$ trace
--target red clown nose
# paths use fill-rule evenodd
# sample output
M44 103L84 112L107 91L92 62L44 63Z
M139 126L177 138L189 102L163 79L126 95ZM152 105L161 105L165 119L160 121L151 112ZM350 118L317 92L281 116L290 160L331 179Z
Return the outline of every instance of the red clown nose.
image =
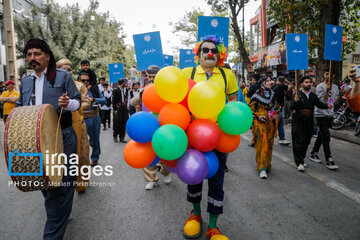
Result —
M213 58L214 55L211 50L208 54L208 58Z

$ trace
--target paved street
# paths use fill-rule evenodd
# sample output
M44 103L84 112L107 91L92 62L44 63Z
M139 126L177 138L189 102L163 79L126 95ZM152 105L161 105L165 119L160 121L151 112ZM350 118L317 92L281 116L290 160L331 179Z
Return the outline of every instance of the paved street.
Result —
M305 173L300 173L295 169L291 147L280 146L276 139L272 162L273 168L267 180L261 180L256 172L255 153L254 149L248 146L252 134L248 132L242 136L241 144L236 152L230 154L228 161L229 172L225 175L225 186L224 215L219 216L218 227L231 239L317 239L360 239L360 146L335 139L331 143L333 157L340 169L336 172L326 169L324 165L306 161L309 166ZM113 166L114 172L113 176L92 177L91 183L108 183L113 186L92 186L83 194L75 194L72 217L66 232L65 240L97 240L110 239L131 240L146 239L155 240L183 239L181 231L184 223L191 209L191 205L186 202L186 186L174 174L171 185L165 185L160 176L160 186L151 191L145 191L145 183L141 171L129 167L123 159L122 152L125 144L112 142L112 129L101 132L102 153L100 162L101 166L109 165ZM0 238L9 240L16 239L41 239L45 218L44 202L41 192L22 193L13 186L7 186L10 180L3 157L3 139L1 139L0 184ZM204 220L203 229L205 233L208 220L206 208L207 187L205 183L202 206ZM287 137L291 139L288 126ZM322 151L319 158L325 159ZM2 122L0 126L3 130Z

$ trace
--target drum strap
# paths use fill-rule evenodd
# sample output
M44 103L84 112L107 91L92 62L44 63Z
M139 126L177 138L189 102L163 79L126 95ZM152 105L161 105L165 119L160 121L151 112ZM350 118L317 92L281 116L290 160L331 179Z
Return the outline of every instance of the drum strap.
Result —
M35 93L35 82L36 78L37 77L33 76L33 86L31 98L32 105L35 106L35 96L36 98Z

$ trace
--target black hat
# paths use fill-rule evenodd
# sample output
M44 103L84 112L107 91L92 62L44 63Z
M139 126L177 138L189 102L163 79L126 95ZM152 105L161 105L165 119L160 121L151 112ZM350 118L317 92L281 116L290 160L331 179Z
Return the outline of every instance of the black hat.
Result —
M34 39L30 39L26 44L24 50L25 55L26 55L28 50L34 48L40 49L47 54L51 55L50 56L50 59L48 64L47 69L46 75L51 84L54 85L54 83L56 75L56 62L53 53L50 49L49 45L43 40L38 38L32 38Z
M151 67L150 65L146 71L148 74L157 74L157 73L160 69L161 68L156 65L151 65Z

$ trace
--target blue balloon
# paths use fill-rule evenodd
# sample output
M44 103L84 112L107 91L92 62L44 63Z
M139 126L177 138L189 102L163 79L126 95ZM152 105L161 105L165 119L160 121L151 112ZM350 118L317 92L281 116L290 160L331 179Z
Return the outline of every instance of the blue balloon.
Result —
M156 157L152 163L147 167L150 167L155 166L160 160L158 156L156 156Z
M212 151L208 151L210 152L203 152L204 155L207 161L209 168L206 178L207 179L212 178L217 172L219 168L219 162L218 158L214 152Z
M142 143L146 143L151 141L154 133L160 126L159 120L152 114L149 112L139 112L132 115L127 122L126 126L126 130L130 138L137 142Z

